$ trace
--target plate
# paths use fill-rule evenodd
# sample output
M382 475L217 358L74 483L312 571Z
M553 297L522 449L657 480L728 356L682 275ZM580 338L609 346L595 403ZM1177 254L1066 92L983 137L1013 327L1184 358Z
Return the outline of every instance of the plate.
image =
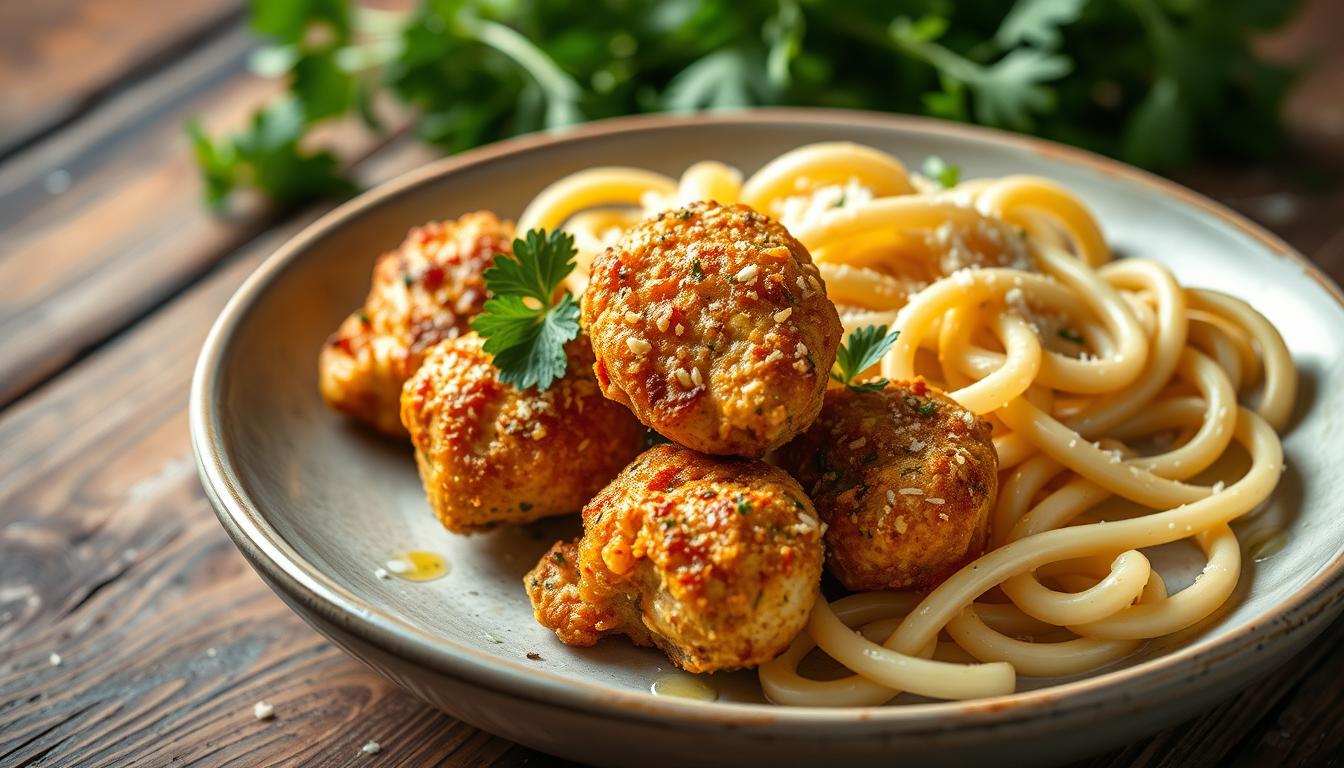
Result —
M204 346L193 382L189 420L203 485L229 535L267 583L320 633L426 701L478 727L547 752L590 763L772 765L827 761L874 764L912 758L923 764L1057 762L1093 753L1181 721L1263 676L1308 642L1344 607L1344 518L1337 511L1344 484L1344 386L1344 295L1286 244L1218 205L1162 179L1079 150L984 129L914 118L815 110L766 110L697 117L643 116L591 124L565 133L516 139L433 163L343 204L282 247L249 278L225 308ZM408 446L378 437L326 410L317 392L316 356L327 334L364 298L374 257L397 244L410 226L484 208L515 218L534 193L561 176L592 165L634 165L676 175L693 161L717 158L749 172L784 150L824 140L850 140L889 151L914 167L930 153L961 165L965 177L1033 173L1061 181L1089 204L1118 254L1151 257L1169 265L1183 283L1231 292L1251 302L1282 330L1302 374L1301 402L1284 444L1288 471L1265 507L1238 524L1243 542L1286 534L1286 545L1270 557L1246 557L1238 593L1221 612L1196 628L1148 644L1108 669L1075 679L1027 679L1014 695L968 702L917 701L877 708L786 708L764 703L753 672L711 676L718 698L711 702L650 694L652 682L675 671L659 653L613 638L589 649L567 648L534 621L520 579L550 543L579 529L573 518L461 539L442 530L427 507ZM421 583L374 575L387 560L413 548L441 553L450 565L446 577Z

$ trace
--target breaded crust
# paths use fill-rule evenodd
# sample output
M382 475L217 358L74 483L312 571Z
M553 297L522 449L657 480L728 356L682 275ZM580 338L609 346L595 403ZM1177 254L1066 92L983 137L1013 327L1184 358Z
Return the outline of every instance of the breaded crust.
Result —
M480 312L487 296L482 274L493 262L494 254L510 252L514 225L484 211L465 215L454 221L434 222L412 229L400 247L379 257L364 307L346 318L321 351L319 363L319 389L330 406L389 434L403 437L406 433L398 415L401 386L418 368L426 351L440 341L468 333L470 321Z
M701 202L644 221L594 261L583 303L583 324L593 339L598 381L607 397L628 406L643 423L678 443L705 453L760 457L806 428L817 414L842 331L838 317L806 249L775 221L745 206Z
M626 409L602 397L592 374L592 352L586 336L579 336L565 346L569 359L566 375L541 393L534 388L520 392L500 379L480 336L471 333L433 346L418 372L405 385L401 400L401 419L411 436L430 505L446 528L464 534L504 523L522 523L553 515L579 512L583 505L643 448L645 430Z
M919 378L912 382L890 383L882 391L857 393L842 387L828 391L820 417L810 429L779 452L780 461L808 490L819 512L829 526L825 538L828 569L850 590L930 589L983 550L997 490L997 458L987 422L976 417Z
M777 656L804 626L816 596L822 563L820 526L810 502L797 483L783 471L759 461L710 457L667 443L647 450L583 509L585 533L577 543L558 543L524 580L537 619L567 644L590 645L606 634L627 634L637 643L658 645L678 667L695 673L756 666Z

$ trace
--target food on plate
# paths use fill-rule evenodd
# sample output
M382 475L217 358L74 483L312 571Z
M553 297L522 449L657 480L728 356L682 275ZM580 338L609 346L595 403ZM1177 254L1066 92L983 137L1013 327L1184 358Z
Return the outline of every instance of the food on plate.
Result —
M861 388L837 387L828 391L821 413L810 429L781 450L780 461L802 484L828 526L825 536L827 569L849 590L915 589L926 592L983 551L997 491L997 459L988 424L918 377L913 382L887 382L885 386Z
M582 322L593 340L598 381L607 397L629 407L644 424L683 445L705 453L760 457L806 428L817 414L841 333L838 317L806 249L779 224L746 206L698 202L656 214L635 226L593 262L584 296Z
M405 385L401 399L401 417L415 447L416 460L431 507L446 529L463 534L478 531L503 523L522 523L553 515L577 512L642 449L646 432L629 411L603 397L592 374L592 350L585 336L574 339L563 346L568 358L567 373L545 390L520 389L502 381L479 335L471 333L432 346L419 370Z
M465 531L583 508L583 538L555 544L524 582L538 620L569 645L589 645L612 633L661 648L682 669L699 672L756 666L764 695L779 704L867 707L905 692L944 700L1011 694L1019 678L1076 675L1117 661L1144 643L1197 625L1231 599L1242 569L1241 545L1229 523L1255 509L1273 493L1284 465L1280 439L1296 402L1297 372L1277 329L1249 304L1224 293L1181 285L1161 262L1113 255L1086 202L1051 180L1026 175L964 180L944 161L925 178L878 149L828 142L788 152L747 177L717 160L697 162L679 180L632 168L587 168L544 189L519 218L524 236L482 276L491 297L471 324L477 334L442 341L402 393L401 414L413 437L432 505L450 530ZM1179 541L1205 561L1199 577L1175 591L1146 551ZM839 679L809 677L811 655L824 654L849 672ZM637 457L643 422L672 441ZM822 551L846 594L821 590Z
M1272 493L1283 464L1278 436L1295 401L1296 371L1278 332L1249 305L1223 293L1181 286L1162 264L1139 258L1114 260L1100 228L1083 201L1053 181L1025 175L963 180L945 163L927 178L906 172L902 163L876 149L829 142L788 152L747 177L716 161L696 162L679 181L630 168L588 168L543 190L520 218L520 226L564 227L589 251L621 242L647 218L702 198L775 216L810 253L849 331L878 326L894 339L879 359L848 373L851 384L861 370L898 382L925 381L991 427L1000 473L987 550L927 592L862 592L832 601L818 600L808 623L787 652L759 668L763 690L772 701L788 704L868 705L886 702L902 690L936 698L972 698L1012 692L1018 675L1073 675L1121 659L1140 643L1196 624L1229 599L1240 571L1240 549L1228 522L1252 510ZM1201 579L1172 594L1141 548L1187 540L1208 560ZM855 673L842 681L808 679L798 665L816 647ZM1212 480L1196 476L1216 463L1236 442L1250 455L1249 469ZM571 286L603 280L601 253L591 253L593 272L569 276ZM928 657L943 632L959 647L958 655Z
M403 383L418 369L427 350L441 340L455 338L469 331L468 322L480 312L488 296L482 274L491 264L496 253L508 251L514 226L483 210L444 222L434 222L412 229L400 247L378 258L365 305L347 317L322 349L319 362L320 393L331 407L393 436L404 436L399 403Z
M523 580L538 620L570 645L591 645L604 635L625 634L640 645L657 645L677 666L694 673L756 666L781 653L806 622L815 598L822 565L821 533L815 511L797 482L780 469L756 460L711 457L677 445L663 443L644 452L583 509L584 534L577 542L558 542Z

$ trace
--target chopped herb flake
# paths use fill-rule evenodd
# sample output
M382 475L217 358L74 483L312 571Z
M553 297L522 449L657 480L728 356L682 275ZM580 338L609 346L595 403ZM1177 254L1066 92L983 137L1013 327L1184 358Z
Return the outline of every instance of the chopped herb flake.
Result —
M944 189L954 187L959 182L961 170L959 166L946 163L941 157L934 155L925 159L922 169L924 175L935 181Z
M1060 328L1057 333L1059 337L1072 343L1082 345L1085 340L1080 334L1073 330L1068 328Z

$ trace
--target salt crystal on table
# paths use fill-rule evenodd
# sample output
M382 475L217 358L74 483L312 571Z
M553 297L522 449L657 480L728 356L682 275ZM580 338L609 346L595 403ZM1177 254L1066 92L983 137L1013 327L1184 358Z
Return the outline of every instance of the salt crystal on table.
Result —
M370 740L362 746L361 751L367 754L371 755L380 753L382 748L378 742Z
M268 720L274 717L274 706L265 701L260 701L254 704L253 711L254 717L258 720Z

